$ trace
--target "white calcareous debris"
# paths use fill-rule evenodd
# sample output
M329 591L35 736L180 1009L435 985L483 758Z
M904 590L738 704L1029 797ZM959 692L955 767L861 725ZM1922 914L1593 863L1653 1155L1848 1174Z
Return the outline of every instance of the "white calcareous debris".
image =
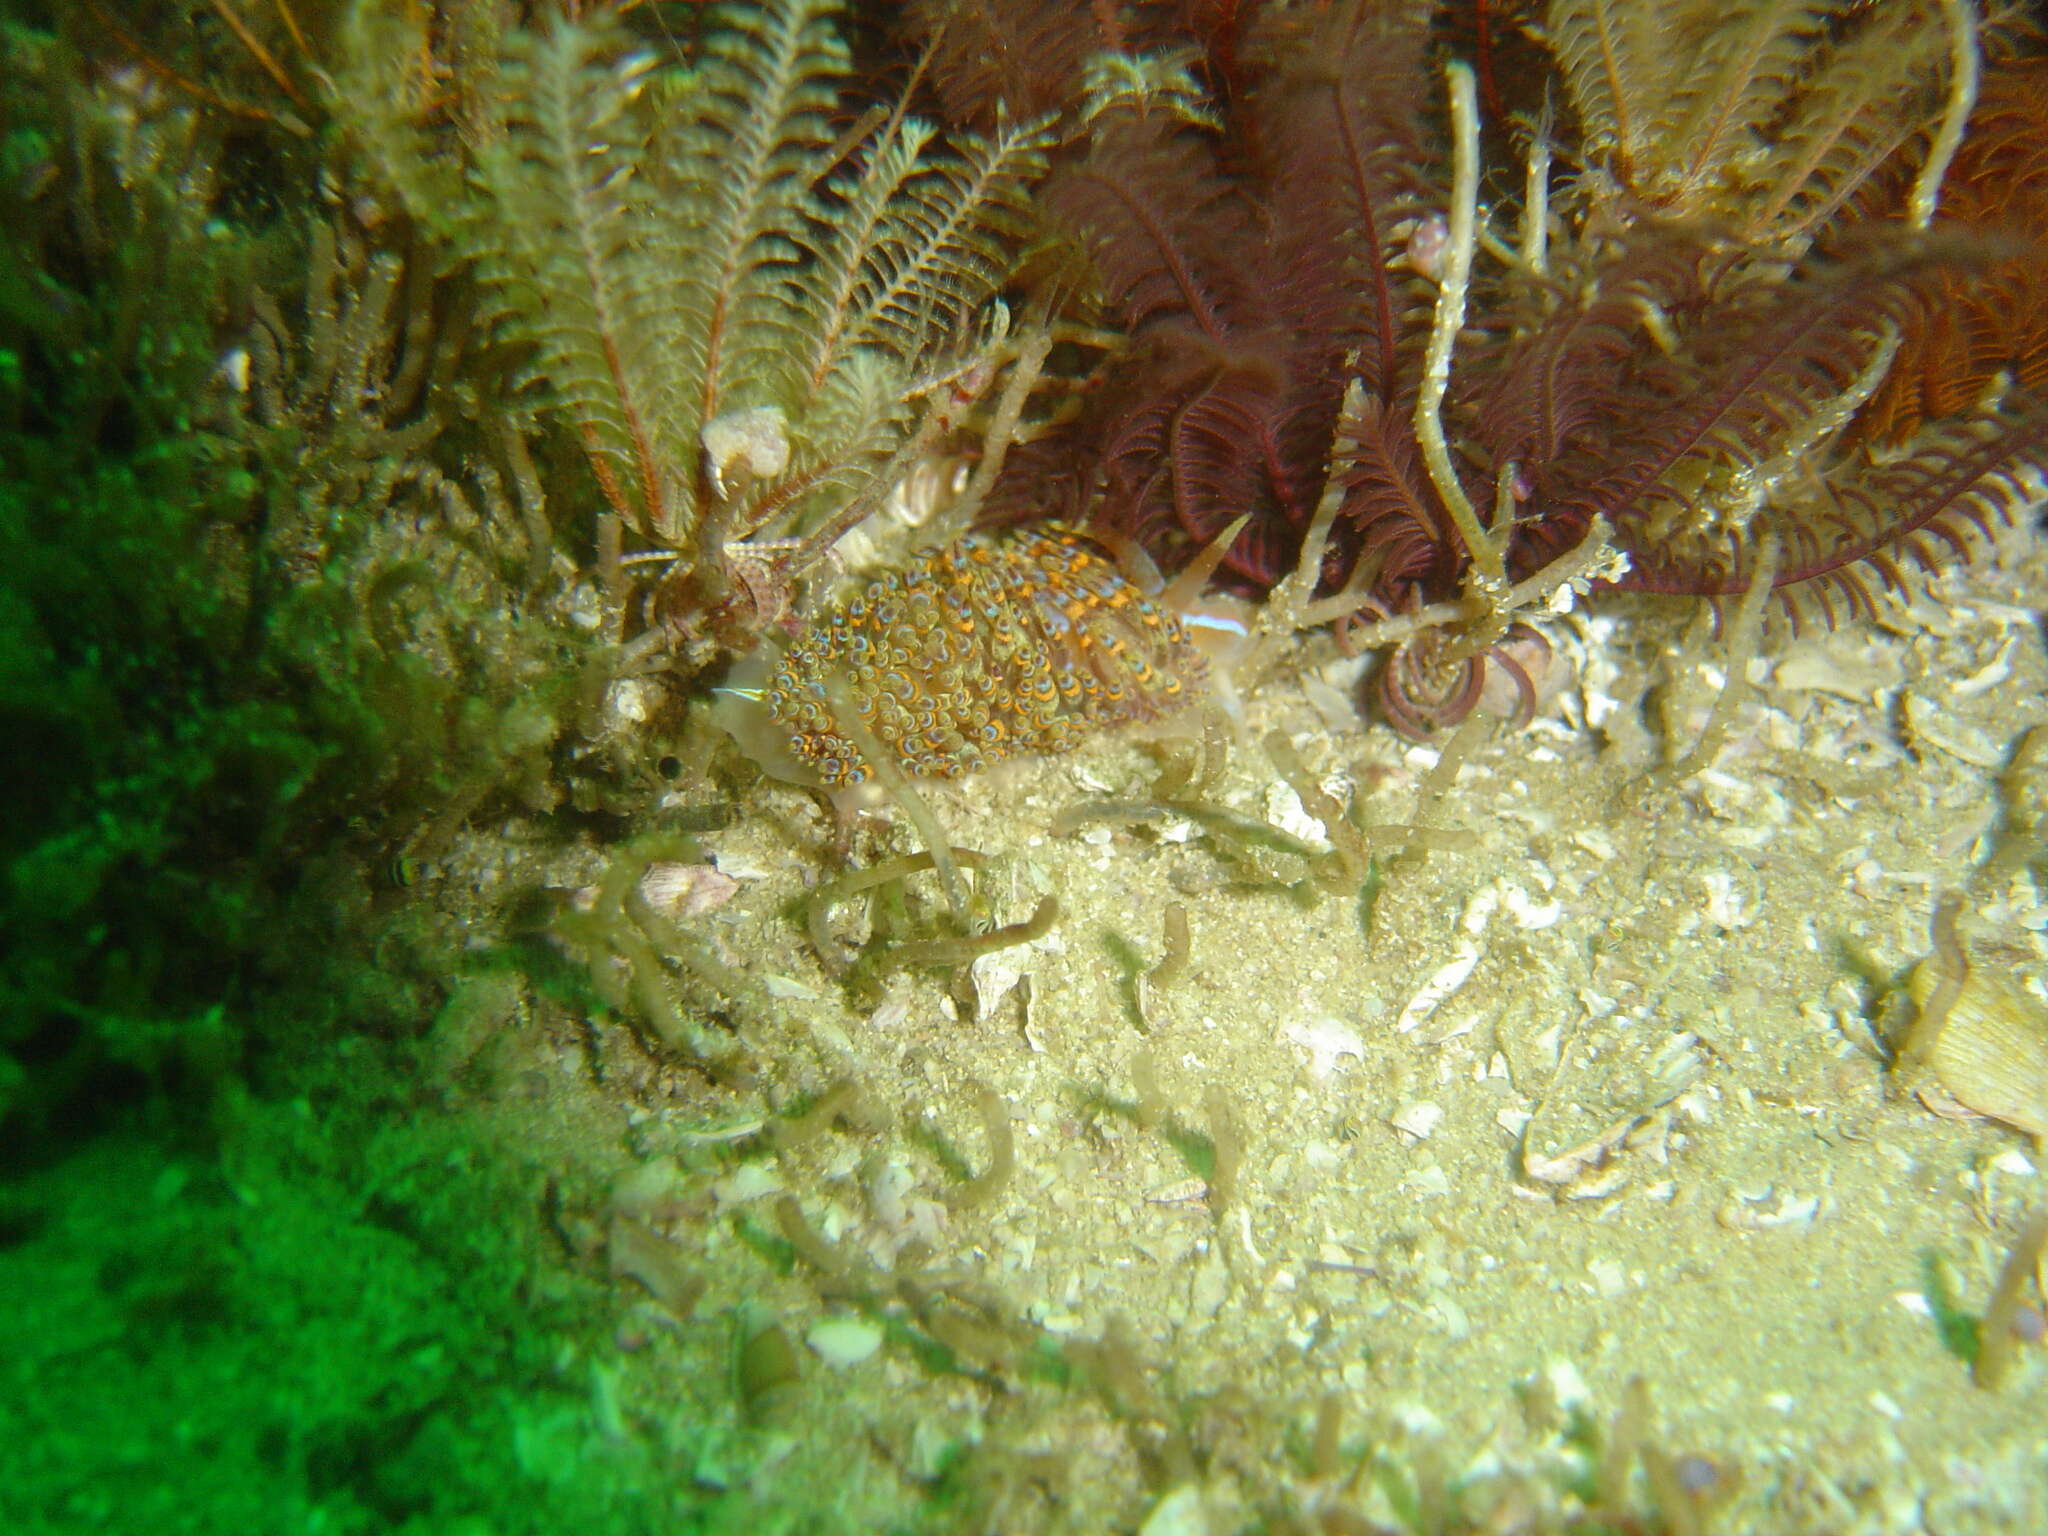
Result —
M1388 1118L1393 1128L1417 1142L1425 1140L1431 1135L1446 1113L1441 1106L1427 1101L1420 1101L1405 1106Z
M710 912L730 902L740 889L736 880L712 865L680 862L651 862L638 883L638 896L655 915L672 920L683 920ZM594 910L601 889L594 885L575 890L570 897L571 905L582 911Z
M1930 747L1980 769L1997 772L2005 767L2006 753L2004 746L1973 727L1957 720L1942 704L1916 692L1908 691L1901 700L1901 717L1909 743L1915 747Z
M1971 698L1995 688L2013 675L2012 656L2019 637L2008 632L1995 656L1987 663L1967 676L1954 681L1950 686L1951 695L1959 699Z
M1517 927L1527 930L1539 930L1553 926L1562 918L1564 911L1562 903L1554 899L1543 903L1535 902L1519 885L1507 884L1502 890L1502 904Z
M1755 922L1759 914L1748 894L1738 888L1734 876L1726 870L1708 870L1700 876L1706 892L1705 914L1709 922L1719 928L1732 931L1744 928Z
M1397 1033L1406 1034L1415 1030L1467 981L1480 960L1482 952L1479 945L1469 940L1463 940L1452 959L1440 967L1400 1011L1395 1027Z
M1756 1192L1733 1191L1716 1211L1716 1220L1727 1229L1741 1231L1761 1231L1781 1229L1804 1231L1812 1226L1820 1212L1821 1198L1817 1195L1795 1196L1771 1188Z
M1166 1493L1154 1507L1140 1528L1140 1536L1208 1536L1211 1528L1201 1489L1197 1484L1183 1484Z
M1586 827L1573 830L1569 837L1572 844L1602 864L1615 859L1617 851L1612 840L1605 831L1597 827Z
M1628 1277L1625 1267L1617 1260L1610 1258L1600 1258L1592 1261L1588 1266L1588 1273L1596 1294L1606 1300L1612 1300L1625 1294L1628 1288Z
M1007 952L991 952L975 957L970 966L970 974L975 995L977 1018L989 1019L1001 1002L1016 988L1024 973Z
M1448 1175L1439 1164L1431 1163L1419 1168L1410 1170L1403 1174L1399 1182L1401 1188L1423 1198L1440 1198L1449 1196L1451 1187Z
M1326 833L1322 822L1308 814L1291 786L1278 782L1268 785L1265 797L1266 817L1273 825L1304 842L1320 845L1326 843Z
M910 995L906 992L891 995L878 1004L868 1017L865 1025L869 1030L885 1032L898 1028L909 1018L911 1007Z
M823 1318L812 1325L805 1335L806 1342L828 1366L844 1369L861 1363L875 1355L883 1342L883 1330L880 1325L866 1319L850 1317Z
M1803 637L1788 644L1777 657L1771 675L1771 683L1781 691L1819 693L1872 705L1905 681L1903 664L1898 647L1878 644L1859 637L1833 630Z
M1565 1151L1554 1153L1540 1151L1534 1146L1525 1145L1522 1158L1523 1175L1534 1182L1556 1186L1570 1185L1590 1171L1602 1167L1619 1148L1629 1134L1644 1122L1645 1116L1632 1115L1612 1123L1597 1135Z
M1340 1060L1347 1056L1362 1062L1365 1055L1364 1042L1357 1032L1333 1016L1324 1015L1303 1021L1291 1021L1283 1026L1279 1037L1309 1053L1311 1075L1319 1080L1327 1079L1339 1070Z
M719 849L713 854L718 870L736 880L755 880L767 878L778 872L767 863L750 853ZM664 804L684 804L681 800L671 801L664 796Z
M711 1193L721 1205L737 1205L784 1192L786 1186L777 1172L766 1164L756 1162L743 1164L731 1173L712 1182Z

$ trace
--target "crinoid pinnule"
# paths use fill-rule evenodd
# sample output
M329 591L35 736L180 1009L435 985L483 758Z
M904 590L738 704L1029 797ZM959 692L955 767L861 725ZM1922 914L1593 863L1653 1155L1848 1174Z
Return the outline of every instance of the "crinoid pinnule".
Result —
M1070 751L1093 731L1166 715L1191 701L1208 664L1176 614L1122 571L1107 550L1074 529L1050 525L1007 536L975 534L932 553L920 565L879 579L846 603L817 617L782 657L763 692L764 705L802 766L831 788L864 782L873 770L835 712L835 677L870 733L913 775L948 779L977 771L1013 756Z
M1985 238L1984 258L1968 267L1936 273L1925 306L1908 320L1894 366L1855 424L1858 439L1893 445L1907 444L1924 423L1969 415L1987 401L2020 393L2037 401L2048 394L2048 57L2007 60L1987 70L1973 115L1941 191L1937 230L1973 232ZM1892 211L1882 199L1874 200L1879 215ZM1885 189L1889 197L1902 202L1904 190Z

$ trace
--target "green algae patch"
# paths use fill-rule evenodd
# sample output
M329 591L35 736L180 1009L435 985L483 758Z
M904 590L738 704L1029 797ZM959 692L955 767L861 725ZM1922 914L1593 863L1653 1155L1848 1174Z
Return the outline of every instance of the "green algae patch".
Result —
M0 1252L0 1337L14 1385L0 1402L0 1508L11 1531L208 1532L231 1530L589 1532L623 1536L650 1529L653 1512L601 1439L582 1371L562 1368L563 1313L527 1306L515 1193L445 1129L338 1128L302 1102L241 1106L219 1160L159 1141L115 1135L21 1181L17 1199L40 1214L33 1234Z

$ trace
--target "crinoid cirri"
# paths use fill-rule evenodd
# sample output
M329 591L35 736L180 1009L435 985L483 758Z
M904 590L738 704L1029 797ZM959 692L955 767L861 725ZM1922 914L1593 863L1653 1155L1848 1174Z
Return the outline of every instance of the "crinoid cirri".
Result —
M1089 260L1098 318L1133 335L1090 382L1091 408L1018 452L992 500L997 509L1052 505L1129 532L1170 567L1235 515L1252 516L1224 571L1240 590L1266 597L1269 632L1344 619L1353 647L1395 651L1376 694L1387 717L1407 732L1454 726L1495 683L1525 698L1503 639L1570 589L1619 588L1729 606L1730 649L1753 646L1773 605L1825 621L1868 609L1923 569L1964 559L2021 506L2048 459L2048 410L2031 391L2030 350L1984 349L1994 381L1878 452L1854 424L1963 292L1993 282L2019 233L1936 219L1954 164L1958 203L1999 200L2044 157L2009 149L2020 117L1996 60L2019 46L2013 29L1941 0L1789 6L1776 0L1552 0L1540 36L1561 111L1552 119L1482 125L1474 71L1456 58L1437 72L1427 6L1352 0L1314 10L1257 9L1236 39L1233 92L1204 119L1111 110L1048 178L1043 203ZM1980 78L1987 108L1969 129Z

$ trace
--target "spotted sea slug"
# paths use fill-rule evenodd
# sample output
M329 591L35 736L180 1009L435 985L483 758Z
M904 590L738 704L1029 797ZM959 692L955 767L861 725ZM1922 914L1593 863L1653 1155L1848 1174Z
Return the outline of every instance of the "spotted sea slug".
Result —
M722 721L773 773L835 789L861 784L873 774L863 753L837 715L834 694L855 706L867 731L912 776L953 779L1021 755L1066 753L1094 732L1164 718L1211 694L1213 650L1245 634L1242 619L1214 600L1197 605L1192 598L1215 565L1207 554L1171 585L1162 585L1141 555L1067 526L1046 525L1004 534L976 533L927 554L918 565L882 577L813 620L770 666L758 688L737 684L725 692L748 703L748 715L726 710Z

